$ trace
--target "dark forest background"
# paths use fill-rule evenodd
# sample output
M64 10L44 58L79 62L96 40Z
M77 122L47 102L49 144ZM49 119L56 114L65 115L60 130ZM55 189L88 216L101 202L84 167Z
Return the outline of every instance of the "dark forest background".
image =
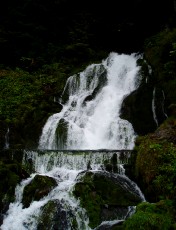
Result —
M171 27L175 26L174 5L174 1L132 0L117 1L111 0L107 1L93 0L86 1L76 0L74 1L68 0L5 0L0 10L0 63L9 66L15 66L26 67L31 64L36 68L41 65L67 59L75 59L76 62L81 62L89 60L95 56L97 52L104 51L110 52L113 51L127 53L142 51L144 40L148 37L167 27Z

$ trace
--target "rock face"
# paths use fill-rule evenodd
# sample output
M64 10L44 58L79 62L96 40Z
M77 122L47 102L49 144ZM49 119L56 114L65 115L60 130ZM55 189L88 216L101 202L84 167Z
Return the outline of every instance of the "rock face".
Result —
M150 132L152 132L157 128L157 124L155 122L153 113L152 109L153 91L154 90L152 86L146 85L142 85L139 89L135 91L125 98L122 104L121 113L121 118L124 119L128 120L132 124L135 131L138 135L144 135ZM157 118L160 125L166 117L163 114L162 108L159 108L159 105L157 108ZM160 105L159 97L156 104Z
M75 186L73 193L76 197L80 199L80 202L83 208L85 208L89 217L89 224L91 228L95 228L103 221L118 219L123 219L127 216L129 211L128 208L130 206L135 206L142 201L142 200L138 192L132 184L130 180L125 177L118 175L112 174L105 172L92 172L88 171L84 173L81 173L78 177L78 181Z
M52 178L47 176L37 175L36 175L32 181L26 186L25 187L23 193L23 197L22 201L23 205L25 208L29 207L31 202L35 200L38 201L43 197L47 195L53 188L57 186L57 182Z
M151 132L154 132L159 125L167 118L167 115L165 111L165 106L164 104L165 100L164 91L159 88L160 87L155 87L150 84L142 84L137 90L133 92L125 98L122 104L121 111L121 118L124 119L128 120L132 124L135 131L138 135L144 135Z

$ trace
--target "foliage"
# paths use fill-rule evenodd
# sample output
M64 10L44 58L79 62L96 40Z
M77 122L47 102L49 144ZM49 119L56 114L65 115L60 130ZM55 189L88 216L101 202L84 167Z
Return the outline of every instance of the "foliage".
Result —
M136 143L135 152L136 150L136 166L135 173L136 177L149 200L154 201L161 199L167 199L167 198L175 200L175 196L176 188L175 184L176 178L176 149L175 134L176 136L175 129L175 117L171 117L173 118L169 118L152 134L137 138Z
M69 73L70 69L66 69L58 63L55 63L51 65L44 65L39 71L34 73L30 73L21 69L17 68L15 70L9 69L4 69L0 71L0 121L7 125L5 127L10 127L11 133L14 133L13 136L16 136L16 144L21 143L22 139L30 139L30 136L37 140L46 119L54 112L58 112L60 108L58 103L54 102L54 97L59 97L64 87L65 81L68 76L66 72ZM2 142L5 135L5 131L2 124L0 132ZM36 131L30 134L32 125ZM12 141L15 137L11 137ZM15 134L17 130L18 134Z
M161 32L150 38L146 39L144 51L146 60L151 66L153 71L152 80L156 87L159 87L163 89L165 94L166 99L166 106L168 106L172 103L176 103L176 94L175 90L176 84L176 65L175 67L176 57L175 53L176 45L175 47L176 41L176 29L174 28L172 29L166 29L161 31Z
M18 160L11 160L11 158L7 157L7 153L6 156L5 155L3 159L1 155L0 166L0 210L1 214L5 212L6 212L7 209L9 204L12 202L14 202L15 196L15 188L18 183L23 179L27 178L29 176L22 167Z
M147 202L142 203L138 205L135 214L126 220L123 226L125 230L137 229L144 230L149 230L153 229L162 230L167 230L172 229L174 223L173 216L169 213L172 208L171 201L161 201L155 204L151 204Z

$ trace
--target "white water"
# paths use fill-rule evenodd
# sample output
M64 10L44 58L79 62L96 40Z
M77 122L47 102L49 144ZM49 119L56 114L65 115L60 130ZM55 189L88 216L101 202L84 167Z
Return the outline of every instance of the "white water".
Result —
M139 67L135 64L138 57L136 54L127 55L123 54L111 53L107 59L100 64L94 64L87 67L86 70L77 75L71 76L67 82L63 93L63 97L67 94L69 95L68 99L65 103L61 112L53 115L49 118L44 127L39 142L39 149L118 149L132 149L134 146L135 134L132 126L128 121L120 119L119 115L122 102L125 97L137 88L140 82L139 75L138 76ZM97 87L101 88L91 100L85 100L96 92ZM56 134L59 127L62 129L60 133ZM102 87L99 87L101 83ZM63 132L63 126L65 127Z
M69 210L73 211L77 221L78 225L78 230L88 230L92 229L88 226L89 220L84 209L80 208L79 201L72 196L72 192L75 181L79 173L83 171L87 170L88 163L91 171L95 171L104 170L102 166L105 160L110 161L111 157L113 156L114 152L95 152L75 153L69 152L65 153L57 151L43 153L41 154L37 152L33 151L25 151L24 156L23 163L27 163L28 159L32 160L35 173L31 174L30 178L23 181L16 188L16 198L15 202L10 204L9 210L5 216L3 223L0 229L3 230L37 230L38 217L39 219L41 214L41 209L48 201L53 200L58 200L63 206L65 210L69 211ZM48 195L44 197L39 201L33 201L28 208L23 208L22 201L23 194L23 190L26 185L30 183L36 174L46 175L56 179L58 186L51 191ZM136 191L143 198L142 194L139 189L135 183L126 178L130 182L132 189ZM68 224L67 228L62 230L72 230L72 219L68 217ZM119 163L124 163L120 159L120 153L117 152L117 157ZM128 152L126 154L125 161L127 161L129 157ZM126 177L123 170L123 175L122 176Z

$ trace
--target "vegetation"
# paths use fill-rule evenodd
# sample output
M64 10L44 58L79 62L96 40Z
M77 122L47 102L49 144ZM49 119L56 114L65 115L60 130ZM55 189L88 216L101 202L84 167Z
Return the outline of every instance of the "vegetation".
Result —
M166 201L161 201L155 204L151 204L147 202L142 203L137 206L136 213L130 218L126 220L123 226L125 230L136 229L145 230L149 230L153 229L162 230L175 229L174 218L172 211L172 205L170 200L164 200Z

